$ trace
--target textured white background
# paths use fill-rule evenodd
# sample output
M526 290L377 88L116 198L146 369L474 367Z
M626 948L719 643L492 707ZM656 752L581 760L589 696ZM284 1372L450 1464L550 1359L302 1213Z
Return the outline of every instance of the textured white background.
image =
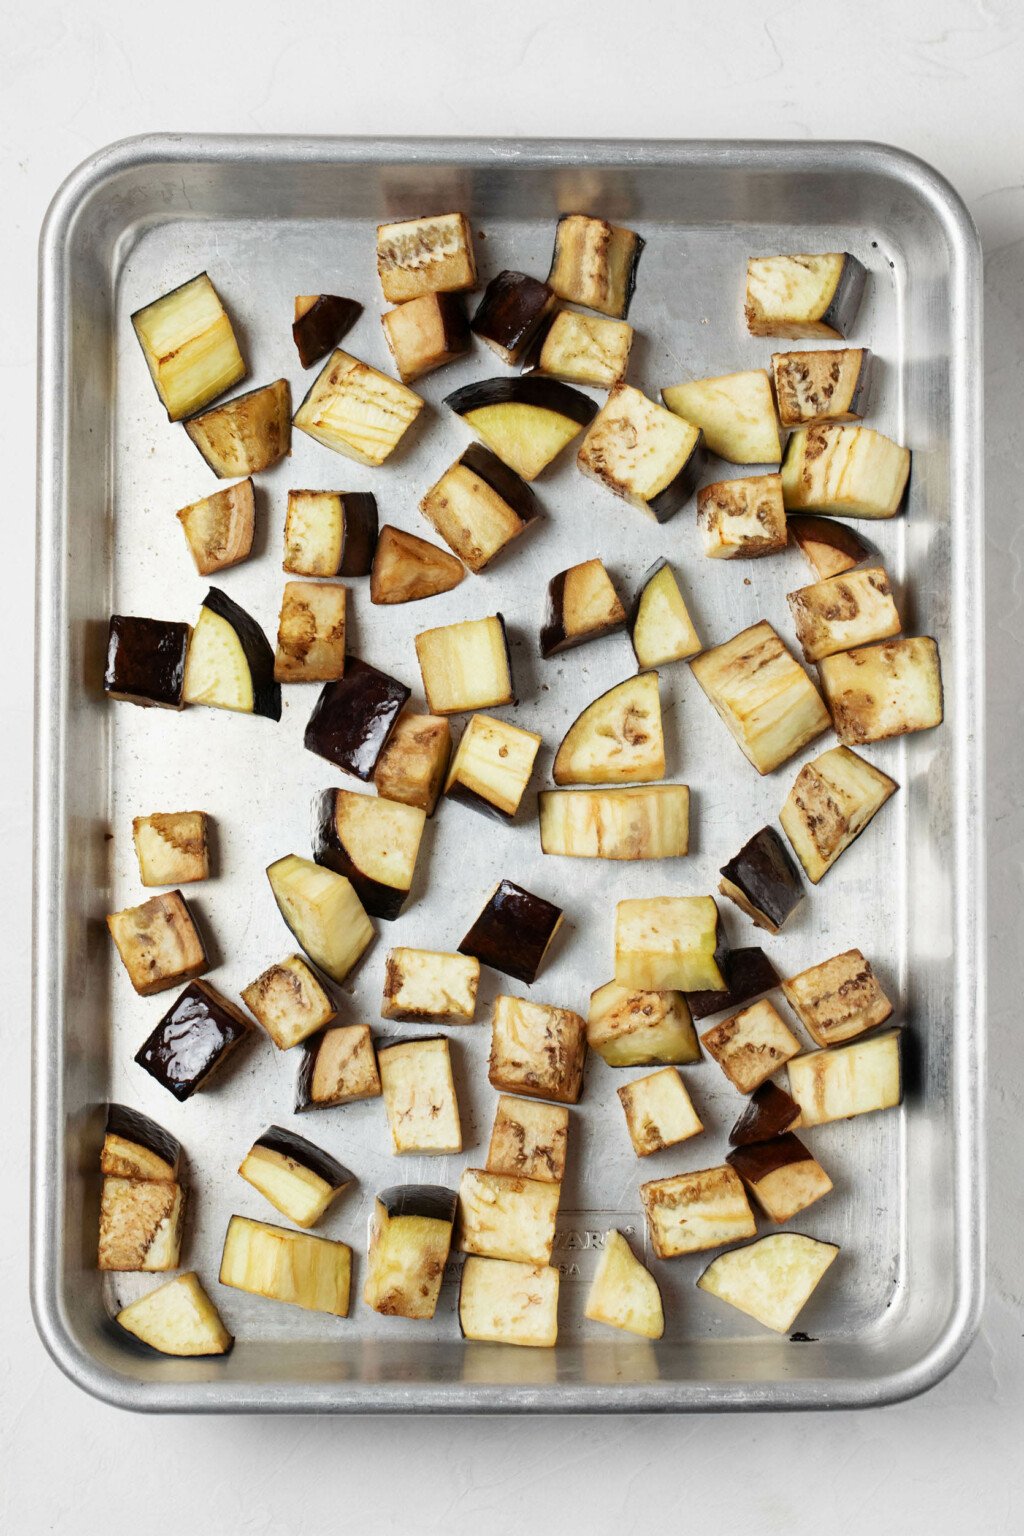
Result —
M305 0L298 6L241 0L156 6L133 0L86 0L77 6L0 0L0 442L3 446L4 686L0 693L0 815L3 1008L0 1014L0 1534L234 1536L472 1532L504 1533L564 1524L619 1536L661 1527L717 1534L741 1523L758 1536L877 1532L913 1536L1024 1531L1024 1421L1020 1023L1024 798L1020 795L1023 541L1019 465L1024 448L1024 7L1016 0L864 0L854 5L748 0L521 0L507 8L465 2ZM48 198L67 170L105 142L156 128L200 131L684 137L841 137L884 140L920 153L951 178L969 203L985 244L991 913L991 1243L987 1315L981 1337L956 1373L923 1400L875 1413L823 1417L464 1421L169 1420L129 1417L84 1398L46 1359L29 1319L26 1276L31 692L35 242Z

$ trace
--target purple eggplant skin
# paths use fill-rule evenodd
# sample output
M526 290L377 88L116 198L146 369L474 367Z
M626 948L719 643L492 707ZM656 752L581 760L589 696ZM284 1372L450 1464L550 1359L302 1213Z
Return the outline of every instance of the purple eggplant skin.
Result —
M330 1185L332 1189L339 1189L355 1181L355 1175L346 1167L316 1145L297 1133L273 1124L257 1138L255 1145L280 1154L300 1164Z
M749 904L748 913L756 925L776 934L804 899L804 890L800 873L777 831L772 826L765 826L750 839L733 859L720 869L721 876L738 890ZM720 886L721 893L736 902L735 896Z
M304 736L304 747L366 783L372 780L375 767L399 716L410 696L410 689L395 679L356 658L347 658L343 679L325 684L307 724Z
M372 493L344 493L342 497L342 513L343 523L341 560L337 573L342 576L364 576L370 573L378 540L379 522L376 498Z
M191 632L189 624L114 614L110 619L103 692L109 697L147 706L181 710L186 658Z
M672 518L692 497L705 470L707 459L702 430L695 442L688 458L672 481L647 503L648 509L660 525Z
M252 681L254 705L253 713L276 721L280 721L282 708L281 686L274 678L274 651L261 628L251 616L220 589L211 587L203 601L203 607L209 609L230 624L237 636L244 652Z
M547 594L547 609L544 623L540 631L540 652L545 659L564 652L583 644L625 630L626 619L614 622L573 635L567 633L564 621L564 592L567 570L557 574L549 582Z
M312 307L293 323L292 332L302 368L309 368L337 347L343 337L355 323L364 308L358 301L334 295L320 294Z
M385 885L367 876L352 860L338 833L335 812L337 789L327 789L314 799L313 810L312 851L316 863L346 877L354 888L367 914L388 921L397 919L409 894L407 890Z
M729 1144L737 1147L768 1142L789 1132L801 1117L799 1107L789 1094L769 1080L756 1090L730 1131Z
M176 1138L153 1120L139 1111L123 1105L111 1102L107 1107L106 1134L115 1136L145 1148L173 1168L177 1166L181 1155L181 1145Z
M444 794L443 798L459 803L506 826L512 825L516 819L468 787L456 781Z
M726 990L706 990L690 992L684 994L694 1020L700 1020L720 1012L738 1009L755 998L780 985L780 978L773 964L759 946L731 950L715 956L727 982Z
M579 391L557 380L532 375L495 377L467 384L446 397L443 403L460 416L482 407L512 403L538 407L566 417L581 427L589 426L598 410L597 404Z
M249 1025L242 1013L206 982L192 982L178 997L135 1056L135 1061L182 1103L197 1090L232 1048L248 1033Z
M376 1199L381 1205L389 1218L416 1217L454 1223L458 1201L458 1193L441 1186L410 1184L390 1187L376 1194Z
M554 293L547 284L518 271L505 270L499 273L488 283L471 323L472 331L495 349L510 366L519 363L556 302Z
M481 962L528 985L535 981L547 948L562 917L562 909L507 880L502 879L486 906L458 947L461 954L476 958Z
M843 266L835 289L821 320L845 339L852 328L857 316L866 286L867 272L862 263L848 252L844 252Z
M479 443L472 443L461 455L459 462L486 483L515 513L522 522L528 523L541 514L540 504L530 485L486 447Z
M796 536L798 530L820 542L838 550L852 562L851 568L868 560L881 561L881 555L876 545L846 524L833 518L817 514L787 514L787 523L794 541L798 543Z
M754 1144L744 1144L726 1156L726 1160L747 1184L754 1185L775 1171L790 1164L813 1161L811 1154L797 1136L791 1133L784 1133L768 1141Z

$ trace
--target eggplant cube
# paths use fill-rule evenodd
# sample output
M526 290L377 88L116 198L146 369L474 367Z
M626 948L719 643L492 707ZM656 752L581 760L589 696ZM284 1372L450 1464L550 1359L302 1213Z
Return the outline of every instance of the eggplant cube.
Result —
M717 989L692 990L687 992L686 1001L694 1020L699 1020L717 1013L736 1009L780 984L778 973L764 951L759 946L729 950L723 955L716 955L725 983L725 990Z
M382 1091L370 1026L357 1024L331 1027L305 1041L298 1074L295 1108L296 1112L325 1107L331 1107L380 1096Z
M371 468L381 465L394 451L423 408L424 400L408 387L339 349L332 354L296 412L294 426L326 447Z
M391 303L402 303L428 294L456 292L472 289L476 284L476 267L469 221L463 213L449 213L377 226L377 267L385 299Z
M105 1132L100 1161L101 1173L118 1178L174 1183L178 1177L181 1158L181 1147L177 1139L151 1119L140 1112L112 1102L108 1107Z
M296 295L292 332L302 368L308 368L335 348L362 312L362 305L351 299L332 294Z
M577 465L583 473L662 523L679 511L694 491L704 464L702 431L648 398L637 388L620 383L612 387L606 402L590 426L578 452Z
M785 1134L763 1144L744 1146L729 1154L727 1161L738 1173L759 1207L777 1224L783 1225L832 1190L833 1184L826 1172L795 1135Z
M633 614L631 639L640 668L657 667L672 661L685 659L699 652L702 647L671 566L662 557L644 574Z
M787 599L806 662L813 663L839 652L899 634L900 622L886 573L881 567L869 567L835 576L788 594Z
M540 633L540 653L546 658L620 630L625 626L627 614L602 561L592 559L561 572L552 578L548 586L546 619Z
M220 1356L229 1352L234 1342L215 1307L193 1271L165 1283L123 1308L115 1317L119 1326L159 1353L176 1357Z
M825 1047L846 1042L875 1028L892 1017L893 1008L877 979L869 962L859 949L850 949L783 981L783 990L788 1002L817 1045Z
M131 318L157 392L172 422L193 414L245 377L246 367L225 308L209 276L204 272L134 313Z
M801 1050L801 1043L786 1024L772 1003L766 999L755 1003L715 1026L701 1036L701 1043L737 1089L743 1093L751 1093Z
M788 1333L826 1271L838 1255L839 1247L796 1233L789 1232L770 1235L750 1244L721 1255L712 1262L697 1280L697 1286L778 1333Z
M347 1244L235 1215L231 1216L226 1234L219 1275L219 1283L251 1294L344 1318L349 1312L352 1250Z
M268 867L266 873L281 915L300 946L311 961L333 981L341 984L374 938L374 929L351 882L333 871L296 855L287 855Z
M633 231L598 218L582 214L565 214L558 220L548 284L558 297L613 317L626 317L635 287L637 268L644 245L643 239Z
M626 1067L662 1064L690 1064L701 1060L701 1049L685 999L679 991L643 991L622 987L612 980L591 994L587 1026L587 1043L610 1067Z
M468 1168L462 1174L459 1190L459 1210L457 1244L461 1251L485 1257L541 1265L550 1263L561 1190L561 1184Z
M556 314L545 332L532 365L533 371L574 384L609 389L625 377L634 335L633 329L626 321L581 314L575 311L563 310Z
M495 888L483 910L459 946L459 953L476 957L480 962L505 973L528 985L535 980L550 946L563 920L562 909L508 880L502 880Z
M517 813L530 778L542 739L539 735L490 716L475 714L470 719L451 764L445 785L445 795L497 820L512 821Z
M452 590L463 581L465 571L460 561L447 551L428 541L386 524L380 531L371 574L370 599L374 605L392 605L417 601Z
M654 1278L634 1255L626 1239L618 1231L612 1230L605 1235L600 1258L587 1297L585 1315L589 1320L597 1321L652 1340L660 1339L664 1332L664 1312L660 1290Z
M466 1339L538 1348L553 1348L557 1339L557 1313L560 1273L557 1268L470 1256L463 1265L459 1298L459 1317L461 1332Z
M756 1089L748 1103L730 1131L729 1140L732 1146L747 1146L770 1141L799 1127L802 1123L799 1107L789 1094L769 1080Z
M702 488L698 495L698 525L703 538L704 552L708 557L725 559L761 557L786 550L788 540L788 531L779 475L771 474L723 481Z
M530 487L505 463L481 444L473 443L426 493L420 503L420 510L458 557L476 574L480 572L539 515L540 507Z
M246 1015L206 981L193 981L178 997L136 1054L134 1061L182 1103L206 1083L248 1033L250 1025Z
M541 846L544 854L632 861L683 857L687 854L689 831L689 788L684 785L660 785L622 788L542 792L539 797Z
M204 576L233 566L247 559L252 549L255 527L255 504L252 480L248 478L235 485L223 488L212 495L182 508L177 514L198 572Z
M851 570L864 562L879 557L876 548L847 525L829 516L801 513L787 514L787 524L794 543L806 559L817 576L823 580Z
M525 481L533 481L594 418L597 409L595 403L580 392L558 381L538 376L492 378L465 385L445 398L444 404L463 419L472 431L498 458Z
M274 663L274 677L277 682L330 682L341 678L345 668L346 622L346 588L335 584L322 584L306 581L291 581L284 584Z
M347 659L343 677L324 686L305 729L304 744L307 749L364 782L372 780L377 764L401 712L410 697L410 690L403 683L356 658Z
M460 955L397 946L387 957L381 1016L388 1019L413 1023L450 1024L473 1023L480 972L480 961Z
M862 347L813 351L796 351L772 354L771 360L775 393L781 424L788 428L860 419L865 413L870 379L870 353Z
M189 907L178 890L151 898L143 904L106 916L108 929L134 989L141 996L150 996L169 989L202 974L210 966L204 945Z
M514 365L520 361L555 305L556 297L548 285L521 272L505 270L499 273L488 283L472 321L472 331L507 364Z
M430 293L408 301L381 316L386 340L403 384L408 384L467 353L470 346L470 333L463 305L456 295Z
M172 813L157 813L133 819L133 838L143 887L172 886L203 881L209 878L208 817L203 811Z
M617 904L615 930L615 981L619 986L645 991L725 989L726 983L718 966L719 932L719 913L713 897L659 897L623 900Z
M641 1185L640 1192L654 1251L658 1258L666 1259L719 1246L756 1235L756 1224L740 1178L731 1167L724 1165L656 1180Z
M794 430L788 439L781 471L783 495L787 511L810 512L871 519L892 517L899 511L910 475L911 452L875 430L858 425L822 425Z
M663 778L666 764L658 676L654 671L629 678L605 692L583 710L564 737L553 762L553 778L557 785L643 783Z
M379 795L387 799L422 809L428 817L432 815L441 792L451 753L451 729L448 718L406 711L400 715L374 769L374 783Z
M620 1087L617 1092L624 1111L628 1130L635 1152L642 1157L679 1143L702 1132L704 1128L677 1069L671 1065L657 1072Z
M314 803L313 826L313 850L315 862L349 879L366 913L388 921L397 918L411 890L426 814L416 807L341 789L325 790Z
M695 427L702 429L705 449L728 462L739 464L779 463L782 453L769 375L762 368L724 376L693 381L664 389L662 395L665 405Z
M802 1126L809 1127L895 1107L902 1101L900 1030L892 1029L843 1045L804 1054L791 1061L787 1067L790 1094L799 1106Z
M278 1126L272 1126L255 1141L238 1169L239 1175L255 1188L280 1212L299 1227L310 1228L321 1218L338 1194L354 1181L354 1175L337 1161L305 1138Z
M270 967L240 993L243 1001L279 1049L286 1050L306 1039L329 1023L336 1016L333 1002L312 970L299 955L291 955L283 961Z
M315 577L362 576L369 574L378 537L378 509L373 494L302 490L290 490L288 494L284 538L283 569L290 574Z
M818 756L801 769L780 813L781 824L810 881L816 885L899 787L895 781L846 747L836 747Z
M762 775L770 773L830 727L829 713L811 680L787 650L771 625L762 621L690 661L692 672L748 760Z
M184 421L185 431L213 472L222 479L252 475L270 468L291 452L291 404L290 387L286 379L279 379L271 384L251 391Z
M179 1264L185 1197L182 1187L175 1181L104 1176L101 1193L98 1253L98 1268L102 1271L130 1271L161 1272L177 1268Z
M719 891L749 916L755 925L776 934L805 898L799 870L774 827L766 826L756 833L720 871Z
M872 742L937 727L943 721L943 694L938 650L935 641L928 637L896 640L825 657L818 666L821 683L840 740L848 745Z
M143 706L155 706L180 710L186 702L183 695L187 657L192 631L188 624L113 614L110 621L103 690L108 698L130 702Z
M281 715L281 691L274 672L274 652L258 623L242 608L219 589L211 587L205 596L193 634L185 669L183 696L186 703L202 705L279 720Z
M486 1161L486 1171L559 1185L564 1177L568 1141L569 1111L565 1106L500 1094Z
M386 1113L395 1154L415 1153L436 1154L461 1152L462 1148L460 1117L452 1073L448 1040L442 1036L382 1045L378 1052L378 1064Z
M428 706L432 713L446 715L508 705L514 702L510 655L502 616L498 614L481 619L464 621L421 632L414 640Z
M793 254L748 258L745 312L749 332L756 336L775 336L790 339L819 338L844 339L856 318L868 276L863 265L847 251L819 254Z
M581 1092L586 1044L586 1025L579 1015L569 1010L503 995L495 999L488 1075L491 1085L500 1091L567 1104L577 1103Z
M439 1186L406 1185L388 1188L377 1195L370 1219L366 1278L363 1295L364 1303L382 1315L429 1321L434 1315L450 1250L457 1200L455 1192Z

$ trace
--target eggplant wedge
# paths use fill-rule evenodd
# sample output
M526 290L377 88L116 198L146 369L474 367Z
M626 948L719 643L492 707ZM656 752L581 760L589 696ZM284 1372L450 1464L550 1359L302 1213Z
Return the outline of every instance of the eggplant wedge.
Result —
M118 1325L158 1353L176 1357L223 1356L231 1350L234 1341L195 1273L190 1271L165 1283L121 1309L115 1317Z
M542 738L538 735L490 716L476 714L471 717L451 764L445 785L446 796L497 820L508 822L514 820L529 782Z
M373 780L378 794L387 799L420 808L430 817L433 813L443 785L451 754L451 726L446 717L404 711L399 717L374 769Z
M707 451L732 464L774 464L780 461L782 452L770 379L762 368L745 372L698 380L662 389L662 399L669 409L703 432L704 445Z
M131 318L157 392L172 423L191 415L242 380L247 370L228 316L210 277L204 272L134 313Z
M497 456L481 444L473 443L428 491L420 502L420 510L453 551L475 574L479 574L504 548L521 534L540 513L539 503L529 486Z
M615 318L625 319L635 289L637 268L645 243L636 232L598 218L578 213L561 215L557 225L548 284L558 297Z
M369 574L378 537L378 509L373 494L302 490L288 492L284 542L283 569L290 574L315 577L362 576Z
M465 311L460 298L452 294L427 294L402 304L384 314L382 320L386 340L402 383L409 384L464 355L469 351L471 338Z
M710 1264L697 1280L697 1286L781 1335L788 1333L827 1270L839 1254L839 1247L796 1233L789 1232L770 1235L721 1255Z
M598 408L587 396L555 380L534 376L493 378L468 384L446 397L443 403L464 421L486 446L525 481L533 481L594 418Z
M222 1285L301 1308L340 1317L349 1315L352 1250L347 1244L307 1233L293 1231L233 1214L230 1219L224 1242L219 1278Z
M643 575L631 622L631 639L640 669L657 667L672 661L686 659L698 653L702 646L685 604L674 573L667 560L661 558Z
M870 352L862 347L826 350L773 353L771 360L775 395L781 424L787 428L858 420L865 414L870 383Z
M605 1235L598 1264L586 1299L585 1314L587 1318L651 1340L661 1339L664 1332L664 1310L660 1291L655 1279L636 1257L625 1237L617 1230L610 1230Z
M697 991L705 989L726 989L726 981L717 963L720 944L720 918L714 898L709 897L659 897L621 900L617 903L615 926L615 981L619 986L646 991Z
M752 335L798 339L819 338L844 339L855 321L866 285L867 273L863 265L848 252L768 256L748 258L745 309L748 330Z
M108 1175L103 1178L100 1199L97 1268L103 1272L163 1272L179 1267L186 1193L176 1181L129 1178Z
M770 1141L800 1127L802 1123L799 1107L789 1094L769 1080L763 1084L752 1094L748 1103L730 1131L729 1139L731 1146L742 1147Z
M576 458L580 471L661 524L672 518L691 497L705 465L702 431L650 399L639 390L621 382L613 386L603 407L590 425Z
M342 677L345 666L347 593L345 588L337 584L292 581L285 583L279 619L274 664L274 679L279 682L330 682Z
M421 1039L389 1042L378 1050L378 1061L384 1105L395 1154L451 1154L461 1152L463 1146L459 1110L452 1073L449 1042L445 1037L425 1037Z
M467 1167L462 1173L459 1189L459 1208L456 1242L462 1252L517 1262L542 1265L550 1262L555 1236L555 1227L561 1191L561 1184Z
M802 588L786 596L806 662L815 663L838 652L898 635L901 625L886 573L881 567L865 567Z
M748 760L762 776L771 772L828 729L832 722L816 687L791 655L771 625L763 620L690 661L693 674Z
M180 892L176 890L152 898L141 904L106 916L108 930L134 989L141 996L150 996L195 978L210 967L205 947L192 913Z
M559 379L571 384L610 389L625 377L634 335L633 328L625 321L582 314L572 310L562 310L551 319L524 365L524 370Z
M424 400L405 385L339 349L333 352L307 393L294 417L294 427L329 449L366 466L378 467L392 454L423 408Z
M374 937L374 929L349 879L296 855L287 855L270 865L266 872L281 915L299 945L312 962L332 980L341 984Z
M315 1225L340 1193L354 1181L355 1176L335 1159L304 1137L278 1126L271 1126L255 1142L241 1163L238 1173L296 1226L307 1229Z
M653 1249L658 1258L667 1259L715 1247L756 1235L756 1224L741 1180L733 1168L723 1165L655 1180L641 1185L640 1193Z
M304 1041L296 1085L295 1112L340 1105L381 1096L382 1090L370 1026L357 1024L332 1026Z
M248 478L235 485L227 487L178 511L176 515L181 525L197 570L203 576L233 566L247 559L251 553L255 527L255 505L252 479Z
M788 528L794 542L821 580L844 573L870 559L878 559L878 553L875 547L846 525L831 518L809 514L791 514L787 516Z
M441 1186L410 1184L388 1188L377 1194L370 1219L364 1303L382 1315L429 1321L434 1316L451 1245L458 1194Z
M377 764L399 717L410 696L410 690L401 682L354 657L347 658L343 679L325 684L305 729L304 747L364 782L372 781Z
M288 380L279 379L272 384L255 389L188 419L183 423L186 432L210 468L220 479L247 476L266 470L289 454L291 449L291 398Z
M713 1027L701 1036L701 1043L739 1092L747 1094L752 1093L801 1050L801 1044L769 1000L763 998Z
M208 982L194 980L179 996L135 1055L135 1062L182 1103L208 1082L215 1071L219 1070L249 1032L250 1022L244 1013Z
M646 672L620 683L593 701L577 718L560 744L552 767L556 785L646 783L662 778L665 773L665 753L657 672Z
M414 639L428 708L435 714L448 715L507 705L515 702L510 655L503 616L499 613L477 620L462 621L421 632Z
M307 370L334 349L355 323L362 311L363 306L355 300L330 294L296 296L292 329L293 340L297 349L301 366Z
M501 1094L498 1101L486 1162L487 1172L513 1175L527 1179L560 1184L564 1176L568 1143L569 1109L562 1105Z
M788 543L788 531L780 477L776 474L720 481L702 488L698 495L697 520L706 557L723 559L762 557L784 551Z
M626 611L600 559L592 559L561 572L551 579L548 588L546 617L540 633L540 653L546 658L623 629L627 618Z
M686 1001L694 1020L698 1021L726 1010L734 1010L780 985L780 978L773 964L763 950L757 946L730 950L716 956L726 984L725 990L716 989L694 990L686 992Z
M749 916L757 927L776 935L805 898L799 870L774 827L766 826L756 833L720 871L719 891Z
M702 1132L704 1127L694 1108L681 1076L675 1067L669 1066L659 1071L620 1087L617 1094L622 1105L631 1141L637 1155L643 1157L677 1144Z
M810 882L816 885L899 787L895 781L846 747L837 747L818 756L801 769L780 813L780 822Z
M184 687L187 658L192 632L188 624L114 614L110 619L103 687L107 698L134 703L144 707L153 706L179 710L185 706Z
M684 785L663 785L659 786L541 792L539 799L541 848L546 855L633 861L683 857L688 853L689 829L689 788Z
M377 269L385 299L391 303L402 303L432 293L459 292L475 288L477 277L471 229L466 215L457 212L379 225L377 229Z
M150 1118L139 1111L111 1102L107 1108L107 1117L100 1161L101 1172L112 1177L174 1183L178 1179L181 1163L181 1146L177 1139Z
M891 1029L843 1045L804 1054L795 1058L787 1066L790 1094L799 1106L802 1126L810 1127L899 1106L902 1098L901 1030Z
M275 677L274 652L262 629L248 613L219 589L211 586L204 600L192 636L185 668L183 695L184 702L261 716L278 722L281 716L281 688Z
M691 1064L701 1061L701 1049L685 998L678 990L645 991L622 987L612 980L591 994L587 1024L587 1043L611 1068L671 1064Z
M495 999L488 1073L490 1084L499 1091L566 1104L577 1103L581 1093L587 1038L585 1021L570 1010L503 995Z
M789 437L781 470L783 494L787 512L808 512L867 519L885 519L897 515L903 503L911 467L911 452L873 429L858 425L823 425L795 430Z
M520 362L555 306L556 296L548 285L521 272L506 270L499 273L488 283L471 323L471 330L505 362L512 367Z
M239 994L252 1014L280 1050L287 1050L322 1029L334 1019L336 1012L333 1002L315 974L300 956L293 955L267 969Z
M386 524L380 531L370 578L370 601L376 605L392 605L421 600L451 590L461 583L466 573L462 563L451 554L428 541Z
M396 946L387 956L381 1012L383 1018L413 1023L456 1024L473 1023L481 965L475 959L457 954Z
M316 863L348 878L368 915L386 920L396 920L411 890L426 815L422 809L342 789L328 789L315 799L313 809L313 855Z
M874 742L936 727L943 721L943 694L938 649L932 637L896 639L880 645L859 648L823 658L818 668L821 683L839 740L848 745Z
M782 982L783 992L798 1018L818 1046L824 1047L845 1043L879 1026L891 1017L894 1008L877 979L869 962L859 949L851 949L816 965Z
M562 909L504 878L495 887L487 903L459 946L459 953L477 958L481 962L528 985L534 982L563 919Z
M210 874L208 817L203 811L157 813L132 819L133 840L139 865L141 884L146 887L182 885L207 880Z
M557 1314L560 1274L558 1268L471 1256L463 1264L459 1296L459 1320L462 1334L465 1339L534 1348L553 1348L557 1340Z

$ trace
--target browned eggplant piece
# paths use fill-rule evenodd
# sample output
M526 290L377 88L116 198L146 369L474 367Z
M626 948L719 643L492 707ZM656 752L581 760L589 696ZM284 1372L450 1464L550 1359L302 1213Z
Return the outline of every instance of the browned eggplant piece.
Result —
M539 515L540 507L533 492L518 474L482 444L473 443L430 489L420 502L420 509L453 551L476 575Z
M250 557L255 526L255 507L253 485L251 477L180 509L176 515L181 524L198 572L204 576L235 565Z
M622 630L626 623L626 611L602 562L592 559L561 572L551 579L548 586L546 619L540 633L540 653L546 658L585 643Z
M331 354L294 415L294 427L335 452L370 467L381 466L392 453L422 411L424 400L407 386L338 348Z
M626 322L562 309L550 319L536 339L523 364L523 372L538 372L570 383L608 389L625 377L634 335L633 328Z
M450 1248L458 1198L455 1192L439 1186L405 1185L382 1190L377 1196L370 1219L366 1280L363 1295L364 1303L383 1315L430 1320L434 1315Z
M313 860L350 880L366 912L386 920L397 918L410 891L426 815L423 809L342 789L327 789L313 802Z
M139 905L106 916L107 927L134 989L141 996L150 996L190 980L209 969L209 962L202 939L190 909L178 889L151 898Z
M262 716L277 721L281 718L281 688L275 677L274 652L256 620L218 588L211 587L204 599L191 641L185 671L183 696L186 703L203 705Z
M789 1132L765 1143L744 1146L727 1155L727 1163L733 1167L758 1205L776 1224L784 1224L832 1190L833 1184L826 1172L797 1137Z
M363 306L355 300L330 294L296 296L292 332L302 368L308 368L332 351L355 323L362 311Z
M376 765L373 778L378 794L385 798L423 809L429 817L433 814L448 768L452 744L450 723L446 717L405 712L400 717Z
M749 332L757 336L776 336L791 339L816 338L845 338L855 320L866 285L867 271L860 261L848 252L832 252L820 254L785 254L748 258L745 311Z
M747 947L732 950L716 955L719 967L726 980L726 990L691 991L684 994L692 1016L695 1021L726 1010L735 1011L758 996L780 985L780 976L761 947Z
M273 1124L254 1143L240 1165L238 1173L294 1224L305 1229L314 1226L340 1192L354 1182L355 1174L318 1146L294 1132Z
M363 576L369 574L378 537L378 511L375 497L370 493L352 493L293 490L288 493L285 529L283 568L287 573L314 577Z
M799 427L831 421L846 422L859 419L865 414L869 384L871 353L862 347L773 353L771 360L775 393L781 423L785 427Z
M558 381L537 375L492 378L467 384L446 397L443 403L456 413L496 455L526 481L533 481L597 415L597 404L577 390Z
M774 827L766 826L756 833L720 871L719 890L751 918L756 926L776 934L805 897L799 870Z
M788 1002L815 1043L821 1047L843 1044L876 1028L892 1016L893 1006L876 977L870 963L859 949L854 948L806 969L797 975L783 980L783 990Z
M305 730L304 743L306 748L365 782L372 780L376 766L400 713L410 696L410 690L400 682L358 659L349 657L343 679L324 686Z
M705 456L702 430L645 396L639 389L621 382L613 386L606 401L590 427L577 454L577 464L581 472L662 524L674 516L691 496L704 468Z
M101 1172L112 1177L174 1182L178 1179L181 1157L181 1146L177 1139L147 1116L124 1105L109 1103L107 1112L106 1126L100 1161Z
M832 518L810 514L789 514L787 518L787 525L792 538L819 578L823 579L842 574L869 559L877 558L878 552L876 547L848 526Z
M560 908L504 878L496 887L487 904L459 946L459 953L476 957L482 963L528 984L535 980L547 951L564 917Z
M403 383L408 384L467 353L470 347L470 331L460 296L450 293L432 293L411 300L384 314L382 320L386 340Z
M184 706L183 693L186 661L192 629L188 624L114 614L110 620L104 681L104 691L107 697L146 706L156 706L178 710Z
M558 221L548 282L559 297L615 318L625 318L635 289L637 268L645 241L633 231L592 216L577 213L563 215Z
M800 1108L790 1095L771 1081L767 1081L755 1090L748 1103L730 1131L729 1140L732 1146L744 1146L766 1142L783 1135L798 1127L801 1122Z
M334 1106L380 1096L382 1091L370 1027L362 1024L332 1026L303 1042L296 1087L295 1112Z
M451 590L463 580L466 572L460 561L431 542L402 531L390 525L385 525L380 532L370 578L370 601L376 605L391 605L417 601Z
M433 292L454 292L473 289L477 279L471 227L464 213L454 212L377 225L377 266L384 296L390 303L401 303Z
M338 584L303 581L285 582L279 619L274 675L277 682L325 682L337 680L344 674L346 641L346 589Z
M186 1191L175 1181L105 1176L102 1181L99 1218L97 1266L100 1271L131 1272L164 1272L179 1267Z
M269 468L291 452L291 404L290 387L287 380L279 379L272 384L255 389L193 417L183 423L187 434L209 466L220 479L251 475Z
M135 1056L135 1061L182 1103L205 1083L249 1031L249 1021L239 1009L211 985L202 981L193 981L178 997Z
M556 303L555 295L547 284L518 271L503 270L488 283L471 323L471 328L506 364L513 365L519 363Z

